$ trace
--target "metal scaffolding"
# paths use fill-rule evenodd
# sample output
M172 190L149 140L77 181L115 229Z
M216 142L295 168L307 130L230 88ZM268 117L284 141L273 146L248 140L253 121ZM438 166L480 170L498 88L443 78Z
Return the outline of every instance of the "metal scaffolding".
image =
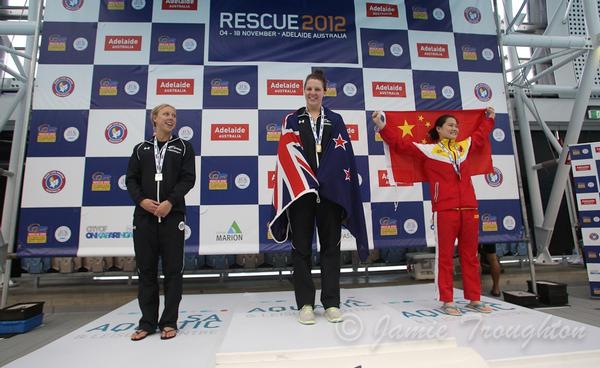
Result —
M599 91L594 85L594 81L600 61L600 23L597 0L581 0L587 34L582 36L566 36L558 30L564 25L573 9L574 0L556 0L557 7L553 15L547 19L547 26L542 34L522 34L513 28L523 21L523 10L531 2L524 0L516 13L513 13L512 0L503 0L505 13L499 15L506 27L499 31L500 45L506 47L509 66L505 71L512 74L512 80L506 84L511 94L523 148L523 157L525 164L523 171L526 175L530 198L530 206L533 219L535 244L537 248L537 264L552 264L552 260L549 247L561 202L566 190L572 225L572 230L576 248L577 242L575 230L576 222L573 212L572 193L568 184L570 167L567 163L568 149L562 149L578 142L587 107L592 93ZM541 127L551 145L558 154L557 169L548 203L544 212L537 172L542 165L536 163L531 134L531 127L525 109L530 111L536 121ZM562 146L558 141L538 112L533 102L528 96L554 93L564 98L574 98L565 139ZM577 85L553 85L539 83L543 78L572 63L577 57L585 56L585 67ZM530 60L521 64L517 54L517 47L529 47L533 51ZM538 73L532 73L532 67L552 61L552 66ZM496 12L498 3L494 1Z
M27 14L27 21L0 21L0 37L2 38L3 50L11 55L18 70L12 70L2 64L2 70L16 78L19 84L19 89L14 99L8 108L0 113L0 131L4 129L12 114L17 110L8 170L2 173L7 179L2 219L0 227L1 237L6 240L4 246L0 245L4 253L9 254L13 252L15 244L17 216L23 174L26 142L31 108L32 94L37 58L43 6L43 0L29 0L29 6ZM0 302L0 308L6 307L11 269L10 259L5 259L4 266L2 296ZM24 52L16 51L7 35L27 35L26 47Z

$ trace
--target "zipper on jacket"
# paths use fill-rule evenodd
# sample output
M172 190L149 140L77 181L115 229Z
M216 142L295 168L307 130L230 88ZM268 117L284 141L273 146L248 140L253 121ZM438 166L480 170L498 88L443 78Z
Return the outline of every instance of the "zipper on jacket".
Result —
M435 182L434 189L434 203L437 203L438 199L439 191L439 182Z

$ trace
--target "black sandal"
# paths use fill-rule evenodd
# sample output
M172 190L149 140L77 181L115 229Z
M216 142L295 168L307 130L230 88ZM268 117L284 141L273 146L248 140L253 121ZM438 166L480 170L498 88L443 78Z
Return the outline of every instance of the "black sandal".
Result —
M161 334L160 339L163 340L168 340L173 338L177 336L177 329L170 327L166 327L161 330ZM169 334L174 333L171 335Z
M152 333L142 329L138 329L131 335L130 340L133 341L140 341L152 334ZM140 338L139 335L142 335Z

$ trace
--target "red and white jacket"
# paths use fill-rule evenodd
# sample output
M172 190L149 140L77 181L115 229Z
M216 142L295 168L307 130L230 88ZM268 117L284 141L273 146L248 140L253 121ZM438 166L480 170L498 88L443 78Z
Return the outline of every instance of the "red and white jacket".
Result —
M384 141L388 144L390 150L403 154L407 154L421 161L430 187L432 206L433 212L454 209L474 209L478 207L471 178L472 172L469 153L480 148L485 140L489 139L489 135L494 125L494 118L485 118L478 128L468 137L461 141L450 141L444 138L435 144L424 144L412 142L403 139L393 127L387 125L379 132ZM460 168L458 175L450 158L450 154L460 158L456 161Z

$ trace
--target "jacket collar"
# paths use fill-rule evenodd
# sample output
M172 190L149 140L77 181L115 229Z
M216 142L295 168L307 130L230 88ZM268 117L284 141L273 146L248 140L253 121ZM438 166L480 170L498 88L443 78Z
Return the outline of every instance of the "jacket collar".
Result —
M299 119L303 118L307 118L310 119L310 116L306 107L303 107L298 110L298 117ZM323 122L326 123L331 123L331 119L330 121L327 116L327 112L330 110L323 106L322 110L323 114Z

